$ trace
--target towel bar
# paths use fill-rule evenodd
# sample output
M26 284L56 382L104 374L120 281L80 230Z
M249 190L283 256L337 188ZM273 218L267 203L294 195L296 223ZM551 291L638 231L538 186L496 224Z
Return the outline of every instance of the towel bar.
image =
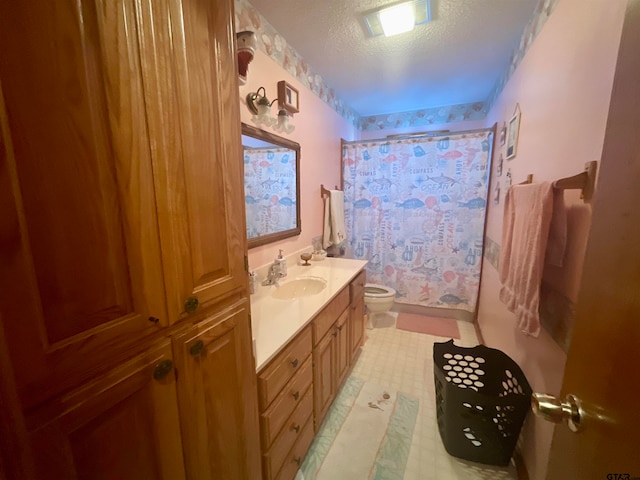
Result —
M330 190L326 189L322 183L321 186L321 198L323 198L326 196L324 195L329 195ZM335 186L335 190L339 190L338 186Z
M561 189L582 189L581 198L587 201L591 200L593 194L597 169L597 161L590 161L585 164L585 170L581 173L570 177L566 177L558 180L553 183L554 188Z

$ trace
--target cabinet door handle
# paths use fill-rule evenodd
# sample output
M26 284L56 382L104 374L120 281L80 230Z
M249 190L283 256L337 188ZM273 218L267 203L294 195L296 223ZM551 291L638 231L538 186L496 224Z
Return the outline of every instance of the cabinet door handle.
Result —
M165 379L173 369L173 364L171 360L167 359L161 361L155 366L153 374L153 378L157 381L161 381Z
M295 462L299 467L301 464L301 462L302 460L300 456L293 458L293 462Z
M297 358L295 359L290 362L293 368L297 368L297 367L299 363L298 359Z
M296 391L292 393L292 397L293 395L294 400L298 400L299 398L300 392L298 391Z
M337 337L338 333L337 331L334 331L332 334L333 337Z
M185 310L189 315L197 310L199 303L199 299L195 296L191 296L186 299L184 305Z
M289 428L297 433L299 433L300 429L300 425L298 424L294 424Z
M149 315L148 320L151 322L155 324L158 324L160 320L158 317L150 316Z
M198 340L189 348L189 352L191 356L195 357L200 356L204 349L204 343L202 340Z

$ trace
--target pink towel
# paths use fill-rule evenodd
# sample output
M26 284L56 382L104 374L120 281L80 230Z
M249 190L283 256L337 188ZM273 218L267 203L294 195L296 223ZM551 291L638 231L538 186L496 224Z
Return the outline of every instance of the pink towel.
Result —
M508 191L505 200L502 241L499 265L500 280L503 285L500 291L500 299L516 317L519 328L526 334L537 337L540 330L539 309L539 294L543 271L546 247L553 210L553 187L551 181L536 184L514 185Z
M550 227L546 251L546 263L553 266L562 267L563 265L567 239L567 213L564 202L564 190L560 189L553 189L553 212Z

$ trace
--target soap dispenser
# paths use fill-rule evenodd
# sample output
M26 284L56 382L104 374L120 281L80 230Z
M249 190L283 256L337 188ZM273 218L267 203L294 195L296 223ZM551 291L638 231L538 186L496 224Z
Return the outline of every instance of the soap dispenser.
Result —
M275 260L276 270L278 272L279 272L280 277L285 277L287 274L287 270L286 259L282 256L283 251L284 250L280 249L279 254Z

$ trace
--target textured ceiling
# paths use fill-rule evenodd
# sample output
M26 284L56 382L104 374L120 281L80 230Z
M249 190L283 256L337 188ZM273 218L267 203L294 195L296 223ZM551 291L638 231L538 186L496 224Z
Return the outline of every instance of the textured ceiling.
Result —
M250 0L250 2L341 98L361 116L410 111L421 109L485 101L498 78L509 65L512 52L518 45L523 31L539 0L431 0L432 21L425 25L418 25L413 31L388 38L383 37L368 38L362 22L362 13L393 2L381 0Z

